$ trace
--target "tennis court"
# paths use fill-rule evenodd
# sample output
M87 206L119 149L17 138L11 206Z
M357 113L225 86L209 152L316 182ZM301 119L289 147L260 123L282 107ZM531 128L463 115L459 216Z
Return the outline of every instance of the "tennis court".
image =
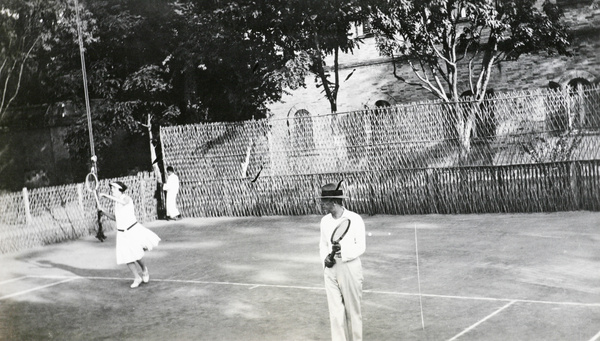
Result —
M13 254L0 256L0 340L329 340L329 322L318 245L320 216L274 217L184 219L180 221L156 221L145 225L162 237L160 246L145 256L151 275L150 283L130 290L131 276L126 266L114 264L114 231L103 244L92 237ZM363 302L364 340L600 340L600 212L564 212L544 214L434 215L418 216L364 216L367 230L367 251L362 258L365 276Z

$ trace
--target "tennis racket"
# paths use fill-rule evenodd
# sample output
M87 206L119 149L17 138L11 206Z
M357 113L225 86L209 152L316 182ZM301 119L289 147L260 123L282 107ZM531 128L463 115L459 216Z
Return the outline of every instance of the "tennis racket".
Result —
M99 199L97 192L99 185L98 179L96 175L92 172L91 172L86 176L85 183L86 189L90 192L92 192L94 196L97 206L97 210L101 210Z
M103 232L103 228L101 219L102 217L102 210L97 192L99 186L99 182L97 177L94 172L90 172L86 177L85 184L87 190L93 193L96 202L97 208L98 230L96 237L98 239L102 242L106 239L106 237Z
M351 221L347 218L343 218L334 230L331 236L331 241L332 245L338 245L341 240L342 240L349 230ZM327 267L332 267L335 263L335 256L336 252L333 251L327 256L328 260L328 264L332 265Z

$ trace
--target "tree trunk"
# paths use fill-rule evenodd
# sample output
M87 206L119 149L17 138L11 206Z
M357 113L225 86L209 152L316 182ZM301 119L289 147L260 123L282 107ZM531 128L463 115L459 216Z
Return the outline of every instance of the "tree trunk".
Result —
M475 122L475 112L470 103L456 103L456 124L457 136L460 148L459 161L460 165L465 164L471 151L471 146L472 134Z
M148 116L146 127L148 131L149 140L149 144L151 159L153 170L158 183L162 183L163 181L162 173L160 167L160 160L157 159L156 147L154 144L153 132L152 131L151 115Z
M188 123L196 123L206 121L206 117L202 115L198 105L198 91L197 86L196 72L195 68L191 65L187 65L184 69L184 90L185 112L185 117L187 117Z
M166 215L165 200L165 194L163 190L163 177L162 172L160 168L160 164L163 160L158 160L156 149L157 147L153 136L151 118L152 120L152 115L148 115L146 127L148 131L150 153L153 171L157 182L155 196L157 207L157 215L159 219L163 219Z

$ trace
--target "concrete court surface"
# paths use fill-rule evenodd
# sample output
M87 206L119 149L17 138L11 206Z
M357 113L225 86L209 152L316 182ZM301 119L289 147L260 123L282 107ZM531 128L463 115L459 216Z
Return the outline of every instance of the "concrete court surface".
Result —
M130 290L131 275L126 266L114 264L115 231L107 233L108 238L103 244L91 237L0 256L0 340L330 340L328 314L318 251L319 216L272 217L206 218L185 218L179 221L156 221L145 224L162 238L160 245L145 256L151 275L151 282ZM517 214L390 216L364 216L367 230L367 251L362 258L365 279L363 301L364 340L600 340L600 212L573 212Z

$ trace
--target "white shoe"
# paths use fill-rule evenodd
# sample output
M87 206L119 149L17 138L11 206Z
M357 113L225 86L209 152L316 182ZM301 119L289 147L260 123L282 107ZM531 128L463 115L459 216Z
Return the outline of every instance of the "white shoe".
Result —
M146 270L142 272L142 277L143 283L148 283L149 281L149 272L147 268Z
M133 288L137 288L141 283L142 282L142 278L138 277L137 277L131 285L130 287Z

